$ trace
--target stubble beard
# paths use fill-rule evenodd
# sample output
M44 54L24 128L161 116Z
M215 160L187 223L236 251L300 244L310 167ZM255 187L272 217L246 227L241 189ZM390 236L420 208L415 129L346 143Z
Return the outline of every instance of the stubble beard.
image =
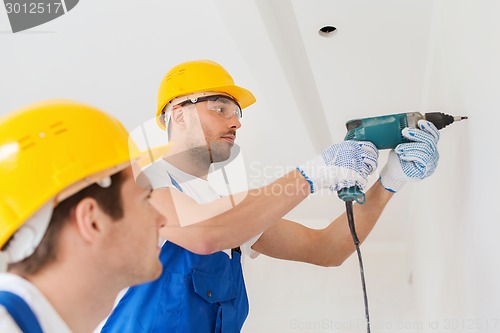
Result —
M225 161L229 159L231 152L231 146L233 146L226 142L212 142L208 144L208 148L210 156L211 163L216 163Z
M226 161L230 156L231 148L229 144L225 142L212 142L202 146L193 147L189 149L189 153L191 161L199 165L203 165L210 166L210 164L215 163Z

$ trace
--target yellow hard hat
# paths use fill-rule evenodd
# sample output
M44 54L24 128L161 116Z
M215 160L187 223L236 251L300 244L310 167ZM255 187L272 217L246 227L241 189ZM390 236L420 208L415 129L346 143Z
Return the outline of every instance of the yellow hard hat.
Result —
M254 103L256 100L253 94L248 90L235 85L233 79L227 71L220 65L212 61L206 60L199 60L182 63L172 68L165 76L160 85L158 96L158 108L156 114L157 123L162 129L166 129L164 121L161 117L162 112L166 105L175 98L186 95L198 92L220 92L225 93L233 97L238 103L242 109Z
M87 185L91 184L92 175L101 174L109 169L108 175L118 172L126 166L131 158L139 157L139 150L129 138L129 134L120 122L111 116L93 107L76 102L61 100L51 100L28 106L22 109L0 117L0 246L1 248L20 226L45 204L69 187L88 180Z

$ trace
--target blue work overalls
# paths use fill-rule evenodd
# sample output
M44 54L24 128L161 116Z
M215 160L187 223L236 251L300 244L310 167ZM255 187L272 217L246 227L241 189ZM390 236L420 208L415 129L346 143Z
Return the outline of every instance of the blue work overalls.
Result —
M0 304L5 308L12 318L16 323L23 333L43 333L43 331L38 320L36 316L27 303L19 296L11 292L7 291L0 291Z
M106 333L114 332L119 333L165 332L170 333L236 333L240 332L249 310L248 300L241 265L241 251L235 249L231 250L231 259L225 252L219 252L209 255L197 255L173 243L167 241L162 247L160 257L163 267L162 275L155 281L129 288L108 319L101 332ZM173 185L180 191L183 191L180 185L169 175Z
M132 333L151 332L186 333L235 333L240 331L248 313L248 301L240 261L241 254L237 250L232 250L232 259L225 252L219 252L209 255L198 255L190 252L170 242L166 242L161 249L160 259L163 264L163 272L160 278L152 282L132 287L128 290L108 319L101 332Z

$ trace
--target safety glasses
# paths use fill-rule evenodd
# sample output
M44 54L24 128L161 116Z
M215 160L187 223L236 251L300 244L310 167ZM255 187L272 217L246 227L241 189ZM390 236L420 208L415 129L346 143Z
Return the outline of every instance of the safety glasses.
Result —
M229 119L236 115L237 119L242 119L242 111L238 103L232 99L225 95L213 95L211 96L205 96L197 98L189 99L179 104L180 106L184 106L192 104L195 104L207 101L207 109L216 112L223 117Z

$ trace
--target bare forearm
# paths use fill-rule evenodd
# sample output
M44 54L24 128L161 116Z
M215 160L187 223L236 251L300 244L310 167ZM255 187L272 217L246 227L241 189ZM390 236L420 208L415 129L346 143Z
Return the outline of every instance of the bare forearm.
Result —
M309 263L322 266L338 266L355 251L345 212L325 228L320 230L312 229L298 223L282 219L281 221L267 230L253 246L256 251L275 258ZM363 241L371 231L387 203L393 194L387 191L377 182L367 193L366 204L354 206L354 217L359 239Z
M164 228L162 235L172 241L194 252L207 254L235 247L265 231L309 195L310 191L310 185L298 171L295 170L267 186L249 191L243 200L231 209L221 209L220 214L182 228ZM204 205L199 205L196 209L204 209Z
M314 263L325 266L338 266L354 252L355 248L349 227L346 214L345 213L340 216L324 229L316 232L317 244L317 249L313 251L311 261ZM366 201L363 205L355 204L353 208L355 226L357 235L360 242L364 241L372 230L379 218L382 212L393 194L386 190L385 190L378 180L366 193Z

